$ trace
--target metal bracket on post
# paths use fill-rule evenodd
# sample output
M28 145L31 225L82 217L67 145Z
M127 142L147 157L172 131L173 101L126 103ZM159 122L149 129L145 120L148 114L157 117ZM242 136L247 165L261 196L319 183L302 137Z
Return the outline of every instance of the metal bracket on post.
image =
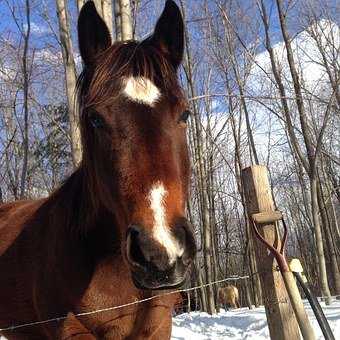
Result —
M268 248L276 260L283 278L287 291L302 335L305 340L315 340L316 338L306 312L304 308L298 288L292 272L291 272L285 256L285 249L288 233L288 229L286 224L280 211L271 211L269 212L265 212L254 214L251 217L253 229L257 238ZM281 220L284 228L284 233L280 243L277 248L268 243L260 233L256 224L273 224Z

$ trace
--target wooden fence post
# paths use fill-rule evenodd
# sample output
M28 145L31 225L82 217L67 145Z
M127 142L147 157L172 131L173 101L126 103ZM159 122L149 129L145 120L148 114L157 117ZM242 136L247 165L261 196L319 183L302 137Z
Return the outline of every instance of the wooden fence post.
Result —
M266 313L270 335L272 340L295 340L300 339L299 327L296 320L281 274L277 269L277 265L273 257L264 245L257 239L255 239L255 249L263 294ZM248 216L258 213L274 211L275 210L269 182L267 169L265 166L257 165L242 170L242 181L243 189L245 194ZM277 232L277 228L275 224L264 224L258 229L262 236L271 244L275 244L276 248L279 241Z

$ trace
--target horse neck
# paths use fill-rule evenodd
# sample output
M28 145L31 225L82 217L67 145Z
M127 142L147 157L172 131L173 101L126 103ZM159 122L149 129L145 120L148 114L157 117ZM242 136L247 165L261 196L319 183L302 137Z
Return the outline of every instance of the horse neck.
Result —
M49 201L50 209L53 213L53 224L57 224L56 228L62 232L66 232L67 237L76 238L76 239L83 238L88 234L94 235L97 230L99 234L105 229L111 229L114 234L117 235L118 228L121 224L122 218L116 214L119 206L115 206L113 209L109 209L101 203L100 197L99 188L96 188L88 177L88 173L84 167L80 166L61 186L48 200Z
M46 250L45 254L47 259L46 263L52 264L55 269L67 266L71 275L78 275L79 268L84 268L81 275L88 275L94 267L95 263L112 256L120 251L120 237L116 227L113 215L106 209L102 207L95 208L99 210L94 211L86 183L86 177L82 168L80 166L45 202L39 212L40 227L39 234L43 237L45 241L43 246Z
M86 180L85 171L81 165L70 177L68 177L58 190L56 190L48 200L48 203L52 209L55 220L62 219L63 225L63 229L71 234L80 235L85 233L95 221L96 217L100 208L99 206L94 204L92 197L94 197L93 193L89 190Z

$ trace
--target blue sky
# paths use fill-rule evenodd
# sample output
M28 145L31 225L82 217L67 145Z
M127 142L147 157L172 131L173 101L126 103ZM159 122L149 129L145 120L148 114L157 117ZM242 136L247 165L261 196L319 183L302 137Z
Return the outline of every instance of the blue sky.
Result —
M58 35L58 30L55 3L55 0L31 0L32 44L38 48L48 44L56 43L44 16L45 13L50 19L51 26ZM25 21L24 14L24 0L0 0L0 38L17 36L18 30L15 24L11 12L8 7L8 4L14 8L16 18L21 27ZM146 7L142 5L143 15L150 18L146 24L144 17L143 23L138 27L138 31L143 35L149 32L156 19L155 15L149 15L152 13L158 13L161 9L163 1L161 0L142 1L142 3L146 3ZM202 17L200 10L204 5L206 0L186 0L184 2L187 8L187 18L189 22L189 29L194 34L196 23L191 21ZM271 31L273 42L281 40L277 15L276 5L274 0L266 0L267 9L271 25ZM297 32L301 29L299 23L301 19L297 14L303 1L297 0L290 3L292 4L289 19L289 26L293 34ZM77 16L76 1L68 1L74 40L76 39L76 34L75 29ZM234 7L239 6L246 12L255 6L256 0L225 1L228 5L232 3ZM333 20L339 20L340 15L339 10L339 0L319 0L327 4L332 8L331 12L334 16ZM208 6L216 8L214 0L207 0Z

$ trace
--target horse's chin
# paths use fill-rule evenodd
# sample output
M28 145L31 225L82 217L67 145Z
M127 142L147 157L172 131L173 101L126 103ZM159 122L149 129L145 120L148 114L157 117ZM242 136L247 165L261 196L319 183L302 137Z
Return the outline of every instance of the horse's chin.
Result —
M136 288L142 290L171 290L179 288L181 288L186 284L187 280L187 275L183 278L172 283L151 283L139 280L132 273L132 280Z

